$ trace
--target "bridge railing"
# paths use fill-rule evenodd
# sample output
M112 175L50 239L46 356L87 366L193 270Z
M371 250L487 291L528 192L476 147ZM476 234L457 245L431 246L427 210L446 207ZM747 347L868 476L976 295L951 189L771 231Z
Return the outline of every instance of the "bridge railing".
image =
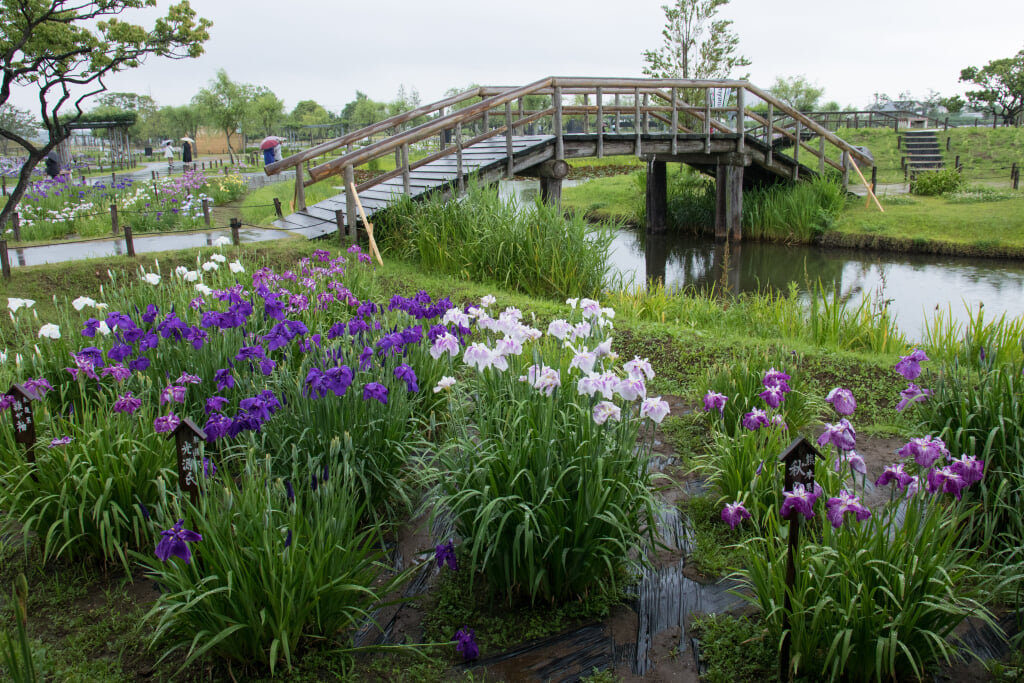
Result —
M570 78L549 77L521 87L479 87L397 115L266 166L268 176L290 168L296 168L295 209L305 209L305 187L341 174L347 191L354 182L354 168L394 154L397 168L358 185L357 192L401 175L408 195L411 170L454 154L459 184L463 178L462 150L485 139L504 135L507 149L507 174L513 174L513 137L525 128L540 126L554 136L555 158L564 159L567 122L579 127L583 135L594 135L598 158L604 155L605 138L623 139L623 128L632 128L637 155L642 153L644 137L656 131L671 136L671 153L675 155L680 140L703 136L705 152L710 153L712 136L735 136L737 152L744 153L748 136L765 144L764 163L771 166L777 153L772 143L783 137L793 142L790 157L794 179L800 173L801 152L821 174L830 166L847 175L851 158L871 166L873 160L814 120L746 81L723 80ZM409 161L410 147L439 135L439 150L419 160ZM313 160L347 146L346 153L310 167ZM347 216L354 223L355 199L349 195ZM402 131L404 125L425 117L427 121ZM814 146L804 140L808 131L818 138ZM785 116L786 125L775 123Z

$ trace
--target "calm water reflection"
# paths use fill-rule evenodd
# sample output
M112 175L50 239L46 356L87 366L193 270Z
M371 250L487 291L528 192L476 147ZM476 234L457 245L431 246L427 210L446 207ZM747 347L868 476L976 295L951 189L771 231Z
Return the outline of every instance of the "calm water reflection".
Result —
M768 288L787 290L789 282L796 282L802 292L819 280L828 287L835 286L855 304L865 296L888 300L901 329L913 340L921 339L926 320L934 317L935 311L951 309L954 320L967 321L969 308L984 304L985 318L991 320L1004 313L1009 317L1024 315L1024 262L1007 260L955 258L923 255L903 255L865 251L795 247L749 242L730 246L726 279L733 292L756 291ZM649 278L661 278L669 288L722 286L726 256L724 247L707 240L676 236L642 236L633 231L623 230L615 238L610 259L613 271L639 284Z

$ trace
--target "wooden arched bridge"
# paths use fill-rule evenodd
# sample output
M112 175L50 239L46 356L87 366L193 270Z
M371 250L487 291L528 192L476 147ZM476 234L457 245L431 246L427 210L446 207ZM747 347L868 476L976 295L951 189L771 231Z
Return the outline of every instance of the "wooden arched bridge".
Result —
M717 186L716 237L739 240L743 187L773 182L790 182L836 169L847 185L851 168L874 165L869 153L852 145L765 91L745 81L721 80L565 78L550 77L522 87L480 87L394 116L266 166L268 176L295 168L294 213L280 218L275 225L313 238L345 227L354 242L359 218L354 190L369 217L400 197L422 198L434 193L459 194L471 178L482 185L515 175L540 176L543 197L557 202L569 158L634 154L648 161L647 231L658 232L665 228L666 162L683 162L715 177ZM304 188L323 181L337 183L336 175L343 179L336 196L307 206ZM355 185L355 168L394 156L396 169ZM426 157L410 162L410 150L428 149Z

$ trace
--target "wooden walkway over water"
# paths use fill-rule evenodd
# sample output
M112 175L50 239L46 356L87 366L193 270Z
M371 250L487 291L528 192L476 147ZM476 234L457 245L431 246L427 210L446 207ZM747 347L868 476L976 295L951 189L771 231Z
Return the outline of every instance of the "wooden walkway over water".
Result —
M518 88L476 88L371 125L265 167L269 176L290 168L297 169L293 213L279 218L274 225L312 238L327 235L343 227L354 243L358 216L355 195L345 188L354 187L368 218L402 196L420 199L435 193L459 194L470 181L485 185L513 175L539 176L543 195L558 202L561 180L569 170L564 159L634 154L648 161L648 232L664 230L666 190L665 163L686 163L717 178L716 236L741 239L742 188L758 184L791 182L835 169L847 184L851 167L874 165L867 151L850 145L816 122L745 81L705 81L662 79L573 79L552 77ZM354 168L394 155L396 169L355 186ZM307 206L304 188L319 182L333 182L339 194ZM410 149L437 141L435 152L410 163ZM328 155L344 147L341 157Z

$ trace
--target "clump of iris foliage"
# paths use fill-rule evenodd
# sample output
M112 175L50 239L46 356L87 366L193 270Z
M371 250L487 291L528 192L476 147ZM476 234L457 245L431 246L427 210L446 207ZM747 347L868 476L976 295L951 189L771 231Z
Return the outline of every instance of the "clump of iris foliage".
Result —
M765 241L792 243L809 243L834 225L846 203L846 195L837 179L827 176L819 176L810 180L791 184L781 184L745 190L743 195L742 220L744 237ZM668 196L668 221L671 231L710 234L714 227L715 205L715 180L686 166L678 172L669 175ZM644 218L642 209L646 183L646 174L639 171L635 185L639 199L634 203L640 222Z
M179 176L150 181L135 181L130 178L118 180L99 180L93 184L83 184L66 175L34 181L20 203L21 239L31 241L60 239L72 235L87 237L109 235L111 231L111 204L118 207L120 225L130 225L135 233L200 228L204 220L202 205L204 198L210 206L231 201L241 196L248 187L245 178L239 174L208 176L201 171L190 170Z
M635 450L638 435L667 414L667 403L645 392L654 370L644 358L620 364L611 347L612 310L588 299L573 302L568 316L541 331L518 309L496 310L493 297L462 307L421 290L408 296L384 291L366 255L354 247L339 257L319 249L284 273L231 259L216 248L200 251L194 265L163 272L158 262L112 281L99 300L82 296L64 304L53 321L38 321L31 300L9 298L11 322L0 383L19 383L32 400L37 440L34 463L28 461L8 417L0 417L0 507L47 560L114 562L130 572L140 563L163 591L148 615L164 655L186 663L208 656L258 669L294 668L296 658L317 647L348 653L375 609L388 601L407 576L396 571L382 550L426 489L439 492L430 502L455 517L455 543L465 545L466 571L495 594L553 602L572 600L614 582L627 571L631 549L651 542L647 449ZM199 486L196 500L180 492L174 435L194 424L202 433L203 447L187 456L185 478ZM479 650L463 636L459 652L466 658ZM13 401L4 394L3 416Z
M700 460L724 506L721 517L731 525L752 524L757 534L745 542L744 568L738 572L750 591L749 600L760 609L760 619L777 643L788 634L791 645L790 671L816 679L866 681L923 675L928 665L949 660L956 648L952 630L969 615L992 623L991 615L979 601L984 594L979 569L986 547L975 545L971 530L982 516L981 506L972 502L970 492L980 490L992 477L983 461L969 452L955 458L945 443L933 434L910 440L875 482L867 481L865 462L856 451L856 430L850 419L856 410L856 398L840 386L825 398L837 414L814 441L821 454L814 464L814 488L796 485L783 492L784 466L775 455L808 430L808 419L826 404L804 394L799 376L788 376L784 357L768 357L712 372L706 380L705 410L716 441L711 452ZM907 383L898 410L930 400L933 392L916 384L927 355L918 349L895 365ZM786 584L788 520L795 517L803 524L793 587ZM870 509L861 501L889 490L883 502ZM786 598L793 604L788 629L782 630Z
M613 237L611 226L606 224L591 225L581 217L565 218L557 206L550 206L539 201L521 208L512 198L502 199L495 188L471 187L467 195L457 202L448 202L437 196L421 203L404 198L375 219L381 226L381 245L399 256L415 261L424 269L482 282L489 282L534 296L563 298L597 296L604 286L608 272L608 251Z

